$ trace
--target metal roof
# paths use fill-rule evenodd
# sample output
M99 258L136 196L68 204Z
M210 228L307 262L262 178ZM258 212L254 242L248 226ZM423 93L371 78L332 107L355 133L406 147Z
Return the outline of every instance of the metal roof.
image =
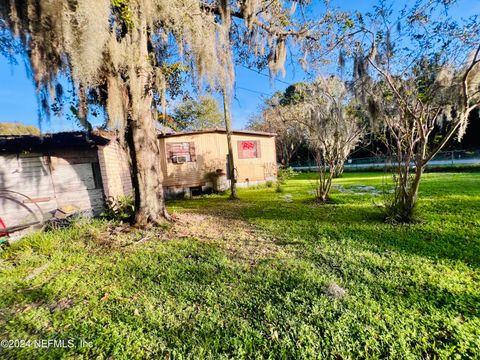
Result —
M179 132L170 134L161 134L157 136L160 138L164 138L180 136L189 135L194 135L214 133L219 133L226 134L226 129L215 128L213 129L206 129L202 130L194 131ZM274 133L256 131L248 130L234 130L231 134L238 135L247 135L260 136L273 137L277 135Z
M0 152L18 153L23 151L32 152L36 152L54 149L79 148L91 148L100 145L107 145L111 141L107 137L93 133L88 135L84 132L59 132L61 133L46 134L38 136L36 135L0 135Z

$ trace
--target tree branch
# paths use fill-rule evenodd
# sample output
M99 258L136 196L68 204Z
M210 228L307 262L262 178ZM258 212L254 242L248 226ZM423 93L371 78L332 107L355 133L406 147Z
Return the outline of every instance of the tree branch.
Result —
M466 111L468 108L468 82L467 84L468 77L470 73L473 69L480 61L480 58L478 61L477 58L480 52L480 45L479 45L476 50L474 56L470 65L467 69L463 77L462 78L462 86L463 104Z
M310 29L306 28L295 30L285 30L275 27L273 27L262 22L255 18L253 20L253 24L262 29L268 32L269 34L274 35L280 38L293 37L300 38L304 38L315 41L319 40L310 34ZM221 15L221 11L219 7L215 5L201 2L200 6L203 10L208 11L216 15ZM240 10L235 11L230 11L230 16L236 18L245 20L245 14Z

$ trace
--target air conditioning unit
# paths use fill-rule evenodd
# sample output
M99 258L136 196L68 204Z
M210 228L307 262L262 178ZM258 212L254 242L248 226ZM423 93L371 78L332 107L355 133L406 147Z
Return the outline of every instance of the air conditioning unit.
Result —
M178 164L186 163L187 161L187 157L185 156L175 156L172 158L172 162Z

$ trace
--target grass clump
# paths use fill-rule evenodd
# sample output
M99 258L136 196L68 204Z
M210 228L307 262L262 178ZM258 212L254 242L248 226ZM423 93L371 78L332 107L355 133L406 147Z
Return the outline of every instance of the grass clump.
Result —
M110 197L106 200L105 209L101 214L101 217L108 220L121 221L130 222L133 220L135 211L135 200L133 196L120 196L116 198Z

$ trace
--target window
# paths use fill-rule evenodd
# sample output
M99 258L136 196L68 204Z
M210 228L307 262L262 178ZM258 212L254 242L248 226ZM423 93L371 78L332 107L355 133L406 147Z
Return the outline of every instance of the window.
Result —
M167 159L169 163L180 164L188 162L196 162L195 147L194 142L178 142L176 143L167 143L166 145L167 155Z
M260 158L261 156L261 150L260 141L256 140L253 141L251 140L247 141L239 141L237 142L238 154L239 159L256 158Z
M91 162L93 176L95 187L96 189L100 189L103 188L102 180L101 171L100 167L99 162L93 162L92 164Z

